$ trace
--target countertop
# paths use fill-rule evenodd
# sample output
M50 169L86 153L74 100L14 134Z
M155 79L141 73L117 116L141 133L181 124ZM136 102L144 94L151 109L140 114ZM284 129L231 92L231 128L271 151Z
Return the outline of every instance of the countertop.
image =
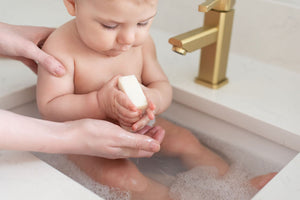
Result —
M170 36L168 33L156 30L152 33L157 46L158 57L174 89L174 100L193 108L228 122L236 126L244 128L252 132L284 146L300 152L300 94L299 90L300 80L300 74L286 69L282 67L270 65L248 57L232 53L229 56L227 76L229 80L228 84L216 91L194 83L194 79L198 73L199 57L199 52L190 53L185 56L181 56L171 51L171 46L166 42Z
M0 150L0 199L11 200L27 199L36 200L41 199L45 200L64 199L83 200L81 199L90 200L102 200L98 196L63 174L37 158L31 154L26 152L8 151Z

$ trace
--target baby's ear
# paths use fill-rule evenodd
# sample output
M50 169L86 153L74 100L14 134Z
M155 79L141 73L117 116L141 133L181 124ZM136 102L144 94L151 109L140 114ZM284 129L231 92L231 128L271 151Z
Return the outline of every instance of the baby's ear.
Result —
M76 15L75 8L75 0L64 0L65 7L67 8L68 12L71 16L75 16Z

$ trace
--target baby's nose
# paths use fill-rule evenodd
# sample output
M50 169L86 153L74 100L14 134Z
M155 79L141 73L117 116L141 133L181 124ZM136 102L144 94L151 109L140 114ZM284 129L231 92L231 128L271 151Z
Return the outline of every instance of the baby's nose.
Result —
M118 43L124 45L124 48L127 48L131 46L135 40L135 31L131 29L126 29L122 31L121 31L118 36Z

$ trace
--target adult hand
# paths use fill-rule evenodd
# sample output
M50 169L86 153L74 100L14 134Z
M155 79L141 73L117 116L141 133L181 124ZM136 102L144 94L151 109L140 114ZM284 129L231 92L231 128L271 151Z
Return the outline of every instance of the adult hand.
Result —
M160 144L164 138L165 132L161 127L157 126L153 127L147 126L138 133L134 133L128 132L119 126L106 121L100 120L85 119L77 121L66 122L66 124L70 129L72 141L65 144L70 145L70 153L91 155L98 156L111 159L126 158L131 157L149 157L160 150Z
M37 73L37 62L48 71L52 74L56 76L60 76L64 75L65 71L64 67L53 57L47 54L38 47L41 47L48 36L52 33L54 29L45 27L25 26L13 25L2 23L0 21L0 55L18 60L22 62L26 65L36 73Z
M85 119L61 123L62 122L54 122L18 115L14 113L2 110L0 110L0 122L5 121L5 123L1 123L0 134L0 149L27 151L32 151L48 153L73 154L81 154L102 157L112 159L135 157L149 157L160 150L160 143L161 143L165 133L163 129L159 127L146 127L140 134L128 132L114 124L103 120Z

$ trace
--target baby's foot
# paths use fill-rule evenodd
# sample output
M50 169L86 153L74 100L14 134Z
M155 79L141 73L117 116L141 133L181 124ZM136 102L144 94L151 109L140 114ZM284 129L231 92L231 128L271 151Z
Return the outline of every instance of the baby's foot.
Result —
M255 177L250 180L250 184L254 187L259 190L263 188L276 174L277 176L277 172L273 172L271 173Z

